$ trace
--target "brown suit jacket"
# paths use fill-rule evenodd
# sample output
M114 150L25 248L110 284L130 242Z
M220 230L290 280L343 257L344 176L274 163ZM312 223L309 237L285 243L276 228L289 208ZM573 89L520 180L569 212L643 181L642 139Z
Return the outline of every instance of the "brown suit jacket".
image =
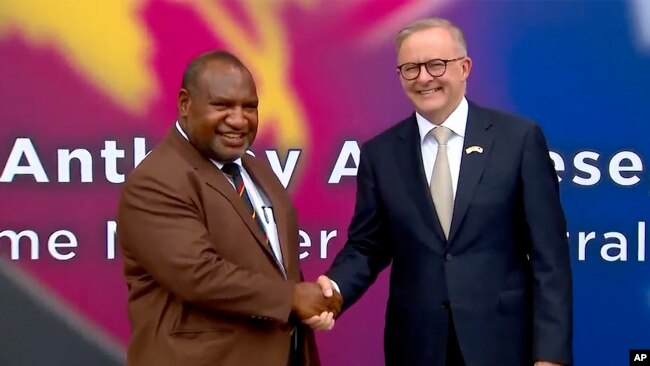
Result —
M263 243L262 233L227 179L211 162L201 154L173 127L162 143L155 148L128 177L120 200L117 229L128 289L128 309L133 335L128 347L127 364L133 366L259 366L286 366L289 358L291 326L290 317L294 283L301 280L298 252L298 228L295 210L288 195L270 168L252 156L245 155L241 161L259 189L263 190L272 202L287 278L283 274L268 246ZM301 347L304 366L320 366L312 331L300 326L303 335Z

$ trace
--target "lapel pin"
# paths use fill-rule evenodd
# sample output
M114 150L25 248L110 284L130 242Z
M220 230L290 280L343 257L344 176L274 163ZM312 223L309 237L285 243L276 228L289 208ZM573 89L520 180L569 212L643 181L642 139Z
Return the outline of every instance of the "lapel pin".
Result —
M470 154L476 152L480 154L484 153L483 152L483 148L479 146L475 145L465 148L466 154Z

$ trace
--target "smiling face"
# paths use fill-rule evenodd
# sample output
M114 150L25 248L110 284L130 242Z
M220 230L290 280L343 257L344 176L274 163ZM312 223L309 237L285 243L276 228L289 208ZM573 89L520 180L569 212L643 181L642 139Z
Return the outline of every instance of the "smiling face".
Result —
M461 46L456 42L447 28L443 27L436 27L416 31L408 36L402 43L398 50L397 64L402 65L406 63L421 63L436 59L445 60L461 59L447 63L444 74L437 77L432 76L426 71L425 66L420 66L419 76L413 80L407 80L400 76L402 86L406 94L415 106L416 111L435 124L442 124L460 103L465 93L467 79L471 70L472 62L470 58L465 55Z
M191 88L180 90L178 98L179 122L192 144L206 157L222 162L231 162L241 157L254 140L257 132L258 124L258 100L255 84L251 75L244 67L231 63L217 60L207 62L199 73Z

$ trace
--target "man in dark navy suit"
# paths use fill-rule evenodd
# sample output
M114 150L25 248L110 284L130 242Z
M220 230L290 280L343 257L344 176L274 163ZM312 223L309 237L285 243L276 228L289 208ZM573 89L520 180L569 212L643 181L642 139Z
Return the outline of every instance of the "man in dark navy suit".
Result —
M355 303L388 265L392 263L385 333L385 357L387 366L454 365L483 366L566 365L572 363L572 283L565 220L559 197L558 183L544 136L538 125L527 119L480 107L465 98L466 82L472 66L462 32L447 20L436 18L416 21L397 35L397 70L405 92L415 107L416 113L362 145L358 172L356 205L347 242L319 283L327 295L333 287L339 287L346 308ZM310 324L315 328L331 328L331 321L315 319Z

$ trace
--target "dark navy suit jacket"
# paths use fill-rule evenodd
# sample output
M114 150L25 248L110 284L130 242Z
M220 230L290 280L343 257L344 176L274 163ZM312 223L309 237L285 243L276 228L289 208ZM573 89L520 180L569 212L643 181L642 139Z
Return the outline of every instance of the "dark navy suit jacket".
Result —
M362 145L358 172L356 205L346 244L336 257L327 275L339 284L347 308L360 298L382 270L392 263L384 343L386 366L444 366L449 307L452 312L461 350L468 366L529 366L536 360L554 361L565 364L572 363L572 282L565 219L560 202L557 178L543 133L533 121L477 106L470 102L468 119L449 241L445 239L432 202L421 158L421 145L415 114ZM470 146L482 146L483 152L465 153Z

